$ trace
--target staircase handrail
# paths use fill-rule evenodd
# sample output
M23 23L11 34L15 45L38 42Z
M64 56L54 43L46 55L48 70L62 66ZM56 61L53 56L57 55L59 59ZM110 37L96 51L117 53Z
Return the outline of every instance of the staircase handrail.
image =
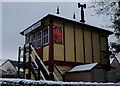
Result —
M46 71L49 76L49 72L40 58L36 52L32 45L30 45L31 48L35 54L37 58L40 62Z
M34 63L38 70L38 66L35 60L34 60L32 55L30 53L31 59ZM44 81L45 80L46 80L42 72L40 71L42 70L39 70L41 75Z
M53 64L56 69L63 78L63 74L62 71L58 68L56 64Z
M54 72L53 71L53 75L58 82L59 80Z
M46 71L49 76L49 71L48 70L41 59L40 60L40 55L39 57L32 45L31 44L29 45L36 56L37 58L40 62ZM57 81L59 80L53 71L53 75ZM43 74L42 73L42 75L43 75Z

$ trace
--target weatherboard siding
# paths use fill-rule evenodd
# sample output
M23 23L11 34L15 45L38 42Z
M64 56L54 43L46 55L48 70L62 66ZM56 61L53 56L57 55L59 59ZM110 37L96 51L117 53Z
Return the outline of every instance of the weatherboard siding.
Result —
M94 61L95 63L98 62L100 63L100 51L99 38L99 33L96 31L92 31L92 36L93 34L92 38L93 36L92 40L93 38L93 51Z
M64 61L64 45L56 44L54 44L54 60Z
M75 34L76 48L76 62L79 62L84 63L84 57L83 44L83 36L82 27L77 25L76 24L75 30Z
M48 61L49 59L49 46L45 46L44 48L43 46L43 61Z
M88 27L84 29L84 33L85 45L85 62L88 63L92 63L92 52L91 39L91 33L89 28Z
M74 28L72 23L65 23L65 29L64 27L65 31L65 61L69 61L74 62L75 61L74 54Z

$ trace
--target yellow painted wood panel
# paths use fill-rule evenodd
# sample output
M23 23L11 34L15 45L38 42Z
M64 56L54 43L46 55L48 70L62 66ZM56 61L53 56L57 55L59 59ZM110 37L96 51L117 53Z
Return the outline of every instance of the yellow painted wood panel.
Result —
M73 24L69 23L65 23L65 29L64 27L65 31L65 59L66 61L70 61L74 62L75 61L74 54L74 31Z
M26 79L26 74L28 74L28 69L25 69L25 77Z
M54 60L64 61L64 45L56 44L54 44Z
M92 52L91 39L91 30L90 32L89 28L85 28L84 30L84 34L85 48L85 62L87 63L91 63L92 61Z
M83 64L84 60L84 56L83 45L83 34L82 27L78 26L76 26L75 29L75 33L76 47L76 62L82 62Z
M32 50L31 52L32 56L35 61L36 56L34 52ZM30 61L29 60L29 55L27 53L26 58L26 62Z
M31 53L33 58L34 58L35 61L36 56L34 52L33 51Z
M100 62L100 47L99 38L99 34L98 33L93 31L92 33L93 45L93 50L94 62Z
M105 37L100 37L101 50L102 51L107 51L107 42Z
M49 57L49 46L45 46L44 48L43 46L43 61L48 61Z

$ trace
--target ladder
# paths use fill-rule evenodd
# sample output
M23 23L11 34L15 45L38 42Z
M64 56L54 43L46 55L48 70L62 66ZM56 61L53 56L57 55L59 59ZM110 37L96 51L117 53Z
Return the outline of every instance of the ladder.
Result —
M24 47L23 48L19 47L18 58L18 77L20 77L20 69L22 68L25 74L25 69L28 69L28 74L27 79L31 79L31 73L32 73L35 79L36 80L40 80L42 78L44 80L52 80L51 76L54 76L54 79L58 81L59 81L59 80L53 71L53 73L50 73L41 59L36 52L31 43L24 45ZM31 52L33 52L37 58L35 59L37 59L36 62L32 55ZM28 62L27 63L26 58L28 58Z

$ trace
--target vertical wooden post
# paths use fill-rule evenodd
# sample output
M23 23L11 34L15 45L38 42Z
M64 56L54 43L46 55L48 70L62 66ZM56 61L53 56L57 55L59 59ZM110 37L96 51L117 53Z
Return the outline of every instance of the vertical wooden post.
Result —
M49 63L48 69L50 73L50 79L53 80L54 80L53 74L54 70L53 59L54 61L54 51L53 47L54 49L53 38L53 20L51 18L49 22L50 23L49 28L49 40L50 38L49 43L49 59L50 65Z
M26 54L25 56L26 50L25 46L24 44L23 51L23 64L22 62L23 66L23 75L24 73L23 77L25 78L25 68L26 58Z
M19 47L18 56L18 78L20 78L20 57L21 51L21 47Z
M31 51L31 46L30 48L31 44L30 42L29 44L29 63L28 67L29 71L28 72L28 79L31 79L31 55L30 57Z

